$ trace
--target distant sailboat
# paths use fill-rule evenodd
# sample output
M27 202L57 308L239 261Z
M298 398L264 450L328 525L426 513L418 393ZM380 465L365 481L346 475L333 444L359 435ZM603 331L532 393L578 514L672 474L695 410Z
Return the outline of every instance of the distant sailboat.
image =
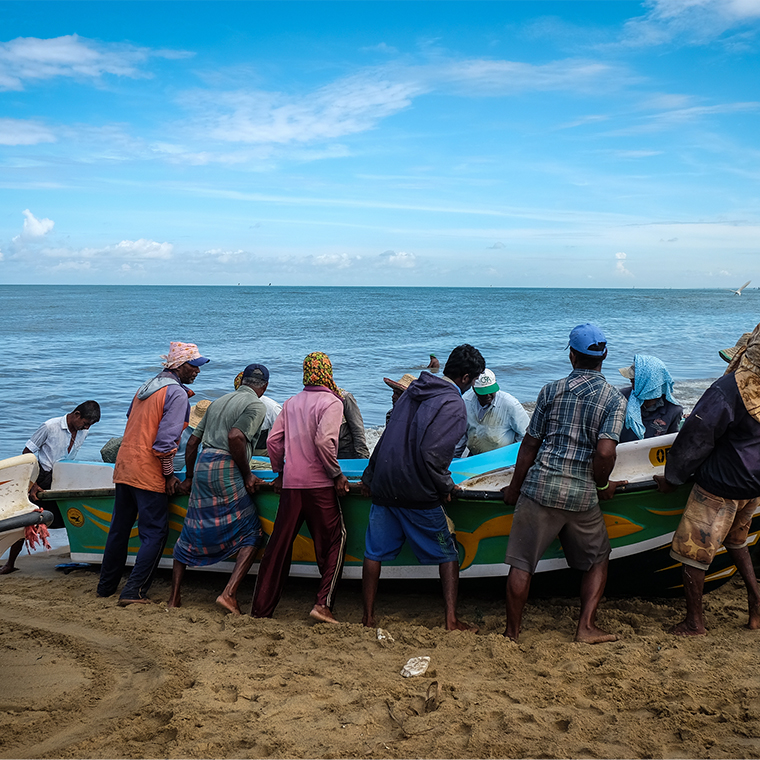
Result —
M736 290L732 290L732 291L735 295L740 296L742 295L742 291L750 284L751 280L746 282L746 283Z

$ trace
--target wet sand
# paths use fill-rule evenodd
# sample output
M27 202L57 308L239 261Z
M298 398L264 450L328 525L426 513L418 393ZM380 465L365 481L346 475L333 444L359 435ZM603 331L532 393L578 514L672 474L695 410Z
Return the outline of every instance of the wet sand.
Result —
M519 646L503 639L503 583L462 583L461 616L482 626L479 634L445 632L441 627L442 604L437 583L381 584L378 606L379 623L396 641L377 641L376 632L362 628L360 584L344 582L335 612L342 625L315 624L309 617L315 581L291 580L273 621L232 617L213 603L227 578L221 574L188 573L181 610L168 610L169 572L162 571L150 594L157 604L124 608L95 596L96 572L81 569L64 576L53 567L69 558L66 549L19 558L20 571L0 580L0 757L167 758L510 757L643 757L760 757L760 634L745 630L746 598L738 578L706 597L709 636L682 640L665 633L683 614L683 600L603 600L598 622L622 637L618 642L594 646L573 643L578 600L531 600ZM431 656L427 674L407 680L399 672L409 656ZM249 605L254 578L244 581L240 601Z

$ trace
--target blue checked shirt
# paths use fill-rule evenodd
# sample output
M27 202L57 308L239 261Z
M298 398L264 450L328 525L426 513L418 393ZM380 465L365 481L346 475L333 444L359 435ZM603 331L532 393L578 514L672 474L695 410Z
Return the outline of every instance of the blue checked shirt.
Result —
M579 512L589 510L599 503L592 471L592 463L598 440L605 437L618 442L625 419L627 402L618 390L606 382L600 371L574 369L569 376L545 385L540 392L527 433L542 442L535 461L527 474L521 490L524 495L544 506Z

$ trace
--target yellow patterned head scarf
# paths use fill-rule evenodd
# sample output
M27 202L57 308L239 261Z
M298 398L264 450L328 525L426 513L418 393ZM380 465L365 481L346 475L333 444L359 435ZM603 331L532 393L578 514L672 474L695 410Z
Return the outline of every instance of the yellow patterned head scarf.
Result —
M333 376L332 365L328 356L322 352L313 352L305 357L303 364L303 386L321 386L326 387L337 395L341 396L334 381Z
M234 382L234 390L238 390L242 383L243 376L243 372L242 371L235 377Z

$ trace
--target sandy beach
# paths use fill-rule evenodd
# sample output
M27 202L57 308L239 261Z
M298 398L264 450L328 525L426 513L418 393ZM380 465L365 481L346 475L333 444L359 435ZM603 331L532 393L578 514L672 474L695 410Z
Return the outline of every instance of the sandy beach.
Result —
M760 757L760 675L757 668L758 634L745 630L746 606L742 584L737 578L705 598L710 636L694 639L678 639L665 632L683 613L683 600L604 600L599 623L622 636L619 642L595 646L572 643L578 600L543 599L530 602L519 646L503 638L502 582L461 584L461 616L481 626L480 634L448 633L440 627L442 604L436 583L380 584L379 621L395 641L378 641L375 631L362 628L360 584L344 583L335 611L341 625L314 624L308 616L315 582L291 579L273 621L227 615L213 603L226 578L222 574L193 573L188 576L181 610L167 610L169 574L162 570L150 593L156 604L124 609L95 596L96 570L78 570L66 575L54 568L69 557L66 548L19 558L20 572L0 578L0 756L7 758L48 757L110 758L331 757L573 757ZM431 657L429 670L421 677L403 678L399 673L408 658L423 655ZM250 600L253 577L244 582L240 600Z

